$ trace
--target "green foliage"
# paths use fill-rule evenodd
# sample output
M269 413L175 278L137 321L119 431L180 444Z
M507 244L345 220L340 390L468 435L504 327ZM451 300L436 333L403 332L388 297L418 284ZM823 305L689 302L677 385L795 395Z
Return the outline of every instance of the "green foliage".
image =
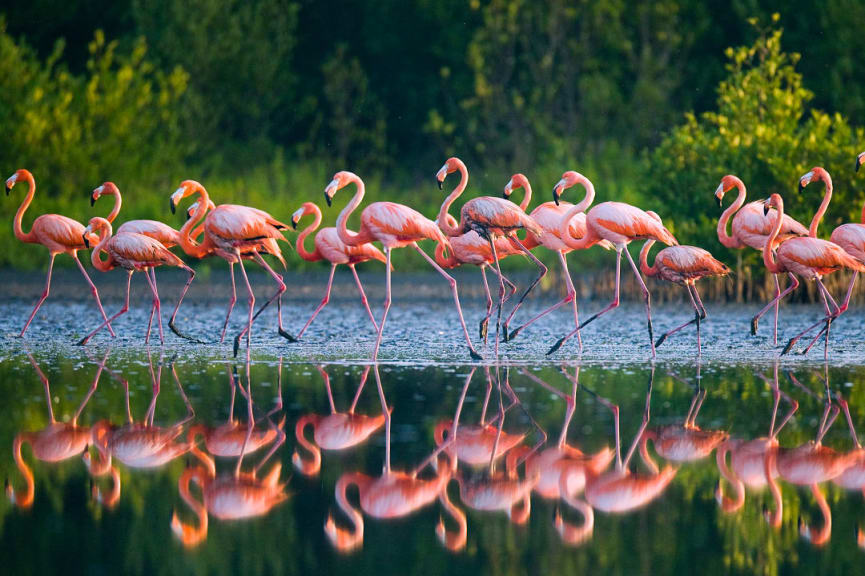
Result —
M719 84L716 110L698 115L687 113L684 123L673 130L651 154L646 182L647 192L667 207L666 216L674 223L677 236L683 241L716 248L715 224L719 215L712 193L724 174L734 173L744 180L753 201L777 192L787 197L786 211L807 224L819 203L820 185L809 187L800 198L795 195L798 177L815 165L823 165L833 176L835 192L824 230L844 221L857 219L863 197L861 184L856 181L851 166L865 135L861 128L852 128L840 114L830 114L807 107L814 94L803 86L803 76L795 69L800 55L783 52L781 46L782 30L774 26L759 31L759 36L752 45L726 50L728 77ZM758 258L756 252L748 251L748 258Z

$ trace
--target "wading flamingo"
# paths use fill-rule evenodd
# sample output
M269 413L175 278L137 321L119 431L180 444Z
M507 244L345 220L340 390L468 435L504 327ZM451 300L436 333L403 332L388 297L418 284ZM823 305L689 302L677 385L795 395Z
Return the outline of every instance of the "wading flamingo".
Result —
M232 295L219 342L224 340L226 330L236 299L236 287L234 279L234 263L239 264L247 288L249 309L247 326L234 338L234 354L236 355L240 340L245 335L249 347L254 311L255 298L243 264L243 259L253 259L267 271L277 284L278 290L262 307L259 313L275 299L279 299L278 330L283 337L287 334L282 327L281 308L281 295L287 290L283 278L272 269L262 257L260 252L270 253L286 267L277 240L286 241L281 231L288 227L262 210L240 205L222 204L209 211L207 207L212 205L206 190L201 184L193 180L184 180L170 198L170 208L173 214L182 198L198 194L197 209L180 230L180 246L186 254L200 259L212 253L226 260L229 264L232 283ZM196 224L204 218L204 238L200 244L194 245L191 234Z
M420 466L409 472L392 470L390 464L390 409L385 398L377 365L373 366L383 414L387 415L385 419L386 444L384 468L381 477L372 477L357 471L344 473L337 481L335 491L337 505L351 523L350 529L338 526L332 513L328 517L324 527L325 534L337 550L347 552L362 546L364 535L364 520L361 511L372 517L382 519L401 518L429 505L437 498L447 500L446 488L451 476L451 465L437 465L435 477L424 478L418 477L431 459L426 459ZM359 493L360 511L349 501L347 492L351 486L356 486ZM436 528L444 542L444 527ZM460 522L462 531L465 525L464 514ZM450 513L454 508L452 504L444 509Z
M382 414L375 416L356 414L355 409L369 374L370 366L366 367L361 376L355 395L347 412L340 412L336 410L330 383L330 377L321 365L318 369L324 381L330 408L330 414L325 416L313 413L304 414L296 421L295 434L298 446L311 455L305 459L297 448L292 456L292 464L304 476L313 476L319 473L321 466L321 450L340 451L355 447L364 442L384 425L386 416ZM308 425L313 427L313 443L304 437L304 431Z
M82 346L111 321L128 312L132 278L133 272L140 271L144 273L153 294L153 300L145 339L145 343L149 342L154 312L157 318L160 343L164 343L161 314L161 307L155 275L155 268L164 265L175 266L187 272L188 277L171 317L170 324L173 324L178 309L189 287L195 276L195 272L160 242L149 236L137 233L127 233L112 235L112 225L104 218L94 217L90 221L83 234L84 243L89 247L91 233L97 234L99 241L93 248L91 258L93 266L102 272L108 272L119 266L127 271L127 284L124 304L118 312L79 341ZM102 260L100 254L103 250L108 256L107 260Z
M464 264L474 264L480 268L486 297L486 313L479 325L479 334L486 344L489 320L492 313L493 302L486 275L487 268L494 263L489 242L472 229L464 234L449 238L450 254L446 254L446 249L444 245L438 244L435 250L435 260L443 269L452 269ZM501 258L516 253L510 242L503 238L495 238L497 255ZM508 287L508 292L505 297L505 303L516 293L517 287L506 276L501 279ZM457 226L457 221L450 215L446 215L453 226ZM493 273L498 274L497 270L493 267Z
M212 515L222 520L238 520L261 517L288 498L285 488L286 484L281 481L281 463L277 462L263 478L259 478L259 472L284 442L285 434L280 430L276 440L271 448L249 472L243 470L243 461L254 433L255 421L250 376L250 366L247 361L247 387L245 391L242 382L238 379L237 384L247 401L247 414L246 439L243 443L233 472L217 474L211 460L206 467L187 468L179 479L179 490L181 497L197 516L199 525L183 524L175 510L172 514L171 529L186 547L193 547L205 540L208 532L208 516ZM193 482L199 485L203 501L197 501L188 488Z
M348 218L360 204L365 193L364 182L352 172L342 171L336 173L324 192L326 201L329 207L336 192L351 183L356 184L356 192L353 198L340 213L337 222L337 230L341 241L348 246L358 246L374 241L382 242L386 259L386 293L383 313L378 328L378 334L373 353L373 360L377 359L386 320L391 304L391 253L393 249L407 246L413 248L449 282L457 311L471 357L477 359L482 359L472 345L465 323L460 305L456 281L416 244L418 240L431 239L447 246L448 240L436 224L411 208L400 204L389 202L375 202L366 207L361 214L361 225L358 232L350 232L347 228Z
M517 308L548 271L546 266L529 251L516 235L517 230L524 229L538 237L544 232L522 208L502 198L486 196L471 199L462 206L458 225L454 227L448 216L448 211L451 205L464 191L468 182L468 172L464 163L456 157L450 157L435 175L440 189L447 175L456 171L460 171L460 181L453 191L446 197L440 208L437 220L440 228L448 237L459 236L473 230L488 241L499 278L499 297L497 316L495 352L498 356L498 337L501 321L501 309L504 303L505 289L495 242L496 238L506 238L517 249L529 257L538 268L538 275L523 293L516 305Z
M572 250L561 238L561 219L572 206L572 203L547 201L538 206L529 214L544 232L540 238L528 232L524 245L530 250L537 246L542 246L557 253L562 267L567 294L562 300L539 313L519 327L508 333L508 327L517 309L516 305L503 325L505 339L509 340L514 338L524 329L542 317L568 303L572 303L575 327L580 327L576 292L567 265L566 254ZM515 174L504 188L504 197L508 197L515 191L523 187L525 194L520 206L523 210L527 209L532 194L529 182L522 174ZM580 212L570 220L569 227L570 238L581 239L586 235L586 217L584 212ZM613 245L606 239L597 243L607 249L614 249ZM578 330L577 333L578 346L582 349L582 341Z
M651 315L650 294L641 276L638 268L627 249L627 245L634 240L654 238L668 245L678 245L676 239L663 225L639 208L620 202L604 202L593 207L586 215L586 234L577 240L570 235L570 220L578 214L585 211L592 203L595 195L594 187L589 179L576 172L570 171L564 173L562 179L554 186L553 193L554 202L558 203L563 191L580 183L585 188L585 195L583 200L569 209L561 219L560 230L560 238L573 250L585 249L606 240L613 244L617 253L615 293L613 301L606 307L583 322L571 332L554 344L546 354L553 354L566 341L588 324L613 309L619 306L621 260L622 252L626 255L642 292L646 307L648 332L652 357L656 356Z
M648 265L648 253L656 241L650 238L645 243L640 253L640 271L648 277L656 277L685 287L695 311L695 318L663 334L656 342L656 347L660 346L667 338L691 324L696 322L698 357L701 353L700 324L708 315L696 288L696 283L700 278L729 275L731 269L716 259L707 251L698 247L678 245L668 247L658 252L652 266ZM647 213L661 224L661 217L649 210Z
M789 341L782 352L782 355L788 352L800 337L821 324L830 322L834 315L828 306L827 297L838 308L822 281L822 276L843 268L860 271L865 270L865 266L848 254L839 246L831 242L807 236L790 238L779 245L775 252L771 249L781 229L783 213L783 201L780 195L775 193L766 201L765 210L774 207L777 211L775 223L763 250L764 263L771 273L791 272L794 280L790 287L775 298L778 299L795 289L799 283L795 276L801 276L815 281L823 299L826 314L824 319L810 326ZM827 323L826 334L826 348L825 353L828 357L828 342L829 336Z
M171 248L180 244L180 231L160 221L143 219L139 220L130 220L125 222L118 227L114 234L129 233L136 233L148 236L158 241L167 248ZM114 204L112 210L105 218L109 223L113 224L120 211L122 203L121 194L115 183L108 181L93 190L91 196L91 208L103 196L114 196ZM198 238L205 229L202 221L191 234L192 238ZM207 208L212 210L215 206L210 201ZM193 216L193 211L188 211L188 217Z
M49 422L47 426L37 431L18 433L13 442L13 459L25 483L24 491L16 491L7 476L5 489L7 496L14 505L20 508L29 508L33 504L35 492L33 472L22 457L22 447L26 444L30 444L34 459L39 461L55 463L79 456L85 451L91 440L91 428L78 425L78 420L85 407L95 392L108 354L98 366L96 374L87 392L69 422L58 422L55 418L49 381L31 354L27 352L28 358L42 383L44 389Z
M762 252L775 220L774 210L771 214L764 213L764 204L761 200L745 204L746 190L744 183L734 175L725 175L714 193L721 207L725 193L735 187L738 191L737 199L723 212L718 222L717 229L718 239L723 246L733 249L740 249L746 246ZM772 249L788 238L808 235L808 229L790 217L785 215L782 221L782 225ZM767 306L753 317L751 325L752 334L756 334L759 320L771 306ZM774 300L774 319L773 342L777 346L777 328L779 300ZM780 286L777 274L773 274L775 286L775 299L781 294ZM732 235L727 233L727 225L732 217ZM795 280L790 275L791 283Z
M25 233L22 228L22 219L35 194L35 181L31 173L25 169L20 169L7 179L5 185L6 195L9 195L16 182L25 181L28 185L28 191L24 200L17 210L13 224L15 237L23 243L42 244L50 251L49 267L44 290L19 335L23 337L36 314L49 294L52 273L55 257L59 254L65 253L73 258L89 286L103 320L107 323L110 334L115 336L101 303L97 289L77 256L77 251L86 249L83 237L85 227L77 221L58 214L44 214L37 217L34 221L29 232ZM92 240L96 240L95 235Z
M317 230L322 220L322 213L317 205L307 201L292 215L291 222L295 230L302 217L311 213L314 217L314 221L300 233L296 241L297 252L303 260L311 262L326 260L332 264L325 295L320 303L296 337L289 338L290 342L299 340L321 310L328 304L335 272L338 265L345 264L351 270L359 291L362 303L377 333L378 326L370 309L366 295L355 268L356 264L372 260L385 261L385 257L380 250L370 243L353 246L349 246L342 242L335 227L323 227L314 237L315 249L309 253L304 244L306 238Z
M735 494L734 499L726 496L723 484L720 479L715 492L715 498L722 510L727 514L736 512L744 506L747 488L756 492L769 486L775 505L774 513L764 512L764 516L775 529L781 526L783 511L783 502L777 484L768 480L778 476L777 468L768 460L769 454L779 448L778 435L798 409L798 402L780 389L778 383L778 361L774 366L774 377L771 381L760 374L756 374L770 386L773 396L773 407L768 436L747 440L740 438L730 438L718 446L716 453L716 463L722 478L732 486ZM790 409L776 426L779 405L782 397L790 404ZM730 456L730 465L726 465L728 452Z

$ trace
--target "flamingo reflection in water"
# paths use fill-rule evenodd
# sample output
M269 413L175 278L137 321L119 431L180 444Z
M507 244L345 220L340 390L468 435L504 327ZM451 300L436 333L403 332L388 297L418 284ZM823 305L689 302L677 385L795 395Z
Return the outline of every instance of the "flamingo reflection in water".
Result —
M25 486L23 491L17 491L7 477L5 487L7 496L14 505L20 508L30 508L33 504L35 496L35 488L33 472L23 458L22 449L25 444L30 444L34 459L44 462L58 463L80 455L86 450L91 438L91 429L86 426L79 426L78 421L82 412L96 390L107 359L108 352L99 364L93 380L87 392L69 422L58 422L55 417L49 380L42 371L32 355L27 351L27 356L42 384L44 389L49 422L47 426L38 431L22 432L18 433L13 442L13 457L16 465L24 480Z
M577 365L572 378L563 368L562 372L572 383L571 395L567 395L545 382L536 375L524 370L523 374L536 383L566 401L567 405L563 425L557 444L529 457L526 461L526 473L528 477L538 474L539 480L533 491L546 500L571 499L573 506L578 507L573 499L584 490L587 476L598 475L609 466L614 456L613 451L608 447L604 447L594 454L587 454L567 442L567 435L576 407L576 396L579 385L580 366ZM555 525L564 542L571 544L578 544L584 541L590 536L592 527L586 522L581 526L575 526L565 521L560 510L556 510ZM509 459L521 456L521 448L509 453ZM567 477L567 483L562 482L563 477ZM585 514L591 514L590 510Z
M274 407L263 418L269 425L264 427L260 426L261 420L254 423L252 433L248 429L248 423L244 424L234 417L236 391L238 387L245 398L247 393L243 386L237 384L238 378L236 368L228 369L230 388L229 418L226 423L212 428L200 423L190 426L187 436L191 451L208 469L212 476L216 473L213 456L223 458L238 458L243 450L246 455L251 454L268 445L273 446L280 436L284 436L284 416L277 424L273 424L271 418L283 409L282 393L282 358L277 367L277 393ZM196 441L198 437L203 438L206 452L201 450Z
M297 448L292 456L292 464L304 476L316 476L321 468L321 450L337 451L351 449L365 441L385 424L385 413L375 416L354 413L356 407L369 375L370 365L364 369L351 404L347 412L337 412L334 400L329 376L324 367L318 365L318 371L324 381L331 413L325 416L313 413L304 414L298 420L295 426L295 435L298 444L310 457L305 459ZM311 442L304 437L304 431L308 425L313 427L313 441Z
M861 492L865 497L865 451L860 442L851 418L848 403L840 394L836 394L837 401L844 413L847 421L850 434L855 447L851 450L852 461L848 468L840 475L833 479L833 483L847 490L856 490ZM865 531L861 526L857 526L856 533L858 547L865 549Z
M131 468L151 469L160 467L187 453L191 447L190 443L179 439L185 427L194 417L194 411L182 387L173 364L169 367L187 411L184 417L169 427L154 425L156 404L161 389L162 359L155 370L148 350L148 365L151 379L152 397L144 418L140 423L133 419L130 402L128 381L120 376L110 371L108 372L123 385L125 394L127 423L121 426L116 426L106 419L93 425L93 442L97 451L97 458L92 458L89 451L84 452L83 459L92 476L98 477L111 472L113 458Z
M195 547L207 538L210 514L221 520L240 520L264 516L289 497L285 490L286 483L281 481L281 463L277 462L263 477L259 477L260 470L285 442L285 435L281 428L269 421L270 428L277 430L277 436L270 449L250 471L243 471L243 461L252 440L256 423L251 392L250 365L247 357L246 373L248 378L246 390L239 379L236 384L247 401L247 418L246 435L232 473L217 474L212 459L205 459L205 466L192 466L184 471L178 482L180 496L198 518L198 525L182 523L176 511L172 512L171 527L173 532L186 547ZM192 494L190 487L194 482L201 489L202 501L197 500ZM270 420L270 413L265 417Z
M822 444L823 439L841 410L833 403L828 378L824 375L825 401L823 414L814 440L790 449L781 448L769 454L767 468L776 467L780 479L791 484L809 486L823 517L823 526L817 530L799 518L799 529L801 536L816 546L824 545L831 537L832 522L831 511L818 485L836 479L859 458L856 453L841 453ZM817 396L798 381L792 373L787 375L793 383L811 396ZM770 477L770 484L775 484L775 479Z
M770 386L773 397L773 408L768 435L750 440L742 438L729 438L718 447L716 454L716 461L721 477L733 487L735 496L731 498L725 495L723 480L719 480L715 495L718 504L725 513L735 513L744 506L746 495L746 486L749 490L756 491L769 487L774 501L774 512L765 512L765 517L774 528L779 528L782 520L783 504L780 491L773 480L779 475L775 466L770 463L769 456L778 449L778 435L798 409L798 402L780 389L778 381L778 363L776 359L772 381L758 373L757 376ZM778 423L777 417L780 404L782 398L790 405L790 409ZM730 456L730 465L726 465L728 452Z
M695 423L708 391L701 386L700 366L698 362L697 367L697 382L688 413L683 423L647 429L643 435L640 446L641 456L645 462L650 459L647 443L651 440L657 454L666 460L678 463L693 462L701 460L707 457L721 444L728 439L729 435L726 431L702 429ZM675 375L671 374L675 380L688 384Z
M336 503L351 524L349 528L339 526L331 513L325 523L324 532L337 550L347 552L362 547L364 535L364 524L363 513L373 518L390 519L405 517L429 505L438 498L447 512L452 514L461 527L457 535L449 535L447 540L455 550L465 546L465 518L448 499L446 487L452 473L450 465L435 465L435 476L419 477L429 463L437 460L441 452L440 448L413 470L406 472L391 469L391 411L385 398L377 365L373 368L385 423L385 461L382 476L372 477L357 471L347 472L338 479L335 489ZM350 486L355 486L359 494L359 509L349 501L348 493ZM443 527L436 530L442 538Z

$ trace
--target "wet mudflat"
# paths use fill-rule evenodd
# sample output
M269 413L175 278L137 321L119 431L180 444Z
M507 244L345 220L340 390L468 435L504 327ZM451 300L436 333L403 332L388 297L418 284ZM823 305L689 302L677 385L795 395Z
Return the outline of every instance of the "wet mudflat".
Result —
M374 336L349 284L335 287L333 300L300 343L288 344L275 333L275 315L264 315L254 334L252 354L232 358L230 344L192 345L167 332L165 348L143 346L148 301L142 297L118 328L118 339L101 336L85 349L72 344L97 317L83 295L47 302L25 340L14 337L32 303L13 295L0 302L0 416L0 472L8 481L7 499L0 505L0 556L11 573L388 573L550 573L598 570L632 573L710 572L780 572L855 573L864 561L856 533L865 520L862 486L852 486L863 460L855 449L842 406L849 401L852 426L865 427L864 370L857 309L832 328L831 362L824 366L819 346L808 356L784 356L776 372L768 322L756 338L747 333L750 308L709 305L702 362L695 361L693 334L678 335L661 347L654 367L649 362L643 310L633 302L585 331L582 358L573 342L552 358L543 353L570 325L564 311L500 348L504 361L480 363L468 363L449 300L420 285L397 292L380 365L367 363ZM219 333L225 305L221 289L191 298L181 326L198 335ZM289 329L298 330L318 300L312 293L290 296L283 311ZM817 319L818 307L782 307L782 335ZM657 309L656 332L688 319L685 307L666 304ZM464 309L475 339L484 301L467 296ZM823 472L806 477L794 472L818 453ZM617 464L614 406L618 407L622 465ZM172 284L166 281L164 310L173 306ZM240 301L231 328L240 328L245 307ZM528 302L525 317L552 301ZM109 311L120 305L118 293L104 298ZM582 314L597 311L605 302L585 302ZM409 302L411 294L434 295L428 303ZM371 302L381 299L372 285Z

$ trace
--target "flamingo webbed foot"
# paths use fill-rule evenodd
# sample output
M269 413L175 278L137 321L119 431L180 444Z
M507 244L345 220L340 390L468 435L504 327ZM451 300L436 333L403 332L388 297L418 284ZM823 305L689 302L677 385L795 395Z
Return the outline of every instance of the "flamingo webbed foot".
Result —
M480 361L483 360L483 357L475 351L473 347L469 346L469 352L472 359Z
M479 333L482 340L486 341L488 333L489 318L484 318L486 319L481 320L479 324Z
M550 355L556 352L563 344L565 340L564 336L563 338L559 339L548 351L545 355Z
M661 346L666 340L669 334L665 333L656 341L655 346L656 348Z
M183 339L189 340L191 342L202 344L207 343L197 338L192 337L181 332L176 326L172 318L169 322L169 327L174 334Z
M278 330L279 335L286 339L287 340L292 343L298 342L299 338L296 337L292 335L292 334L280 327Z
M797 340L797 338L793 337L795 338L791 338L785 346L780 355L782 356L787 354L792 349L795 344Z
M751 319L751 335L756 335L758 330L758 328L759 318L755 317Z

